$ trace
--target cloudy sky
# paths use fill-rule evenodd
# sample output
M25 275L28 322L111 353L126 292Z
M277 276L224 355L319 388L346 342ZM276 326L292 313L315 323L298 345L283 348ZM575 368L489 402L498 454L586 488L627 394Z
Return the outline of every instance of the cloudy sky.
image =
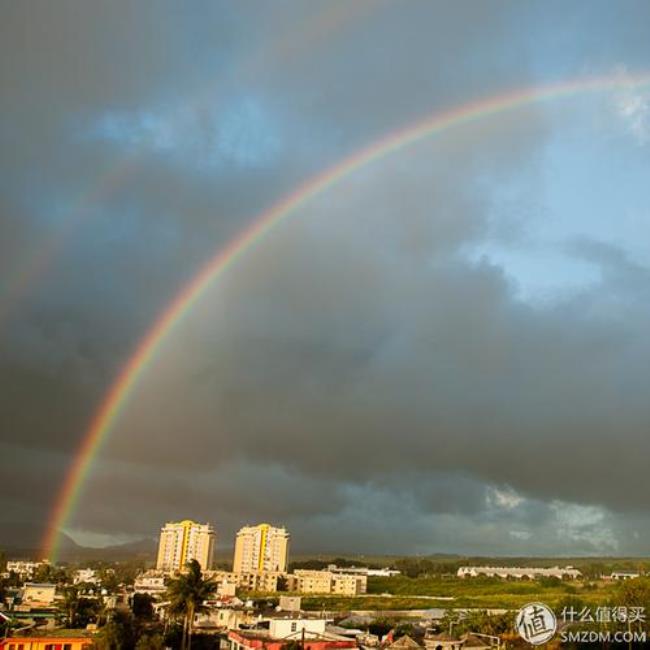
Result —
M296 550L329 552L535 554L649 554L650 360L650 86L611 87L533 103L420 140L357 170L309 201L239 259L194 306L141 377L93 466L66 530L80 544L103 545L152 535L165 520L188 517L214 522L224 548L240 525L266 520L289 527ZM619 79L650 72L650 5L646 2L379 0L172 2L3 1L0 28L0 523L44 524L90 421L125 362L168 303L207 261L273 203L346 156L419 119L506 92L597 76Z

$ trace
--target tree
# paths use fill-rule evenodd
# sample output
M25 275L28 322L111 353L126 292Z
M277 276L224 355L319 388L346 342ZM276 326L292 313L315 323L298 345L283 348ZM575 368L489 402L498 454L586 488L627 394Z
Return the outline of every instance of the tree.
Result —
M71 582L71 572L68 568L61 566L58 567L48 563L43 563L36 568L32 579L35 582L45 583L66 584Z
M110 569L102 569L100 572L99 579L101 588L106 590L107 593L112 594L116 592L119 586L119 580L114 570L109 568Z
M303 647L301 642L297 640L293 639L288 641L281 646L281 650L303 650Z
M151 620L153 617L153 597L148 594L135 593L133 596L132 605L132 609L134 617L139 620Z
M65 618L66 625L73 628L78 627L84 627L89 623L96 622L99 614L100 604L96 599L79 597L79 589L75 586L69 586L63 589L63 600L58 604Z
M163 636L158 633L143 633L138 640L135 646L135 650L164 650L165 644Z
M211 580L204 580L200 565L196 560L191 560L187 565L187 572L170 582L167 591L167 598L170 602L169 609L170 614L183 617L183 632L181 644L181 650L191 649L192 626L195 614L205 610L204 601L210 597L216 589L216 583Z
M107 624L102 629L100 634L97 638L97 645L102 650L129 650L134 648L136 632L130 613L118 610Z
M617 587L617 594L621 604L630 607L630 606L643 607L647 609L650 607L650 578L642 577L638 577L633 579L623 580Z
M373 635L380 637L380 638L384 636L394 627L395 623L394 621L384 618L377 618L370 622L367 627L368 632Z
M69 586L64 589L63 596L63 600L60 605L65 617L67 627L74 627L77 611L79 604L79 597L77 588L73 586Z

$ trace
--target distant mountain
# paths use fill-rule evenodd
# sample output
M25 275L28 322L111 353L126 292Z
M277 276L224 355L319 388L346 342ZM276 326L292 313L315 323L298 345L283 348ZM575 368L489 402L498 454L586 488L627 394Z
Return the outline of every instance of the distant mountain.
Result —
M154 560L158 543L150 538L145 538L132 542L100 548L81 546L65 533L60 533L58 560L69 562L80 562L92 560L123 561L133 559L140 559L147 561ZM42 528L34 524L10 522L0 522L0 549L8 559L41 559L42 551L41 547L43 533Z
M59 554L60 561L75 562L80 562L94 560L104 560L109 562L133 560L137 559L147 562L155 560L157 548L157 542L150 538L142 538L142 539L122 544L103 547L86 547L80 546L61 548Z
M40 559L42 551L41 547L43 532L42 527L33 524L14 522L0 522L0 549L10 558ZM74 552L75 549L81 548L68 536L62 533L60 543L61 552Z

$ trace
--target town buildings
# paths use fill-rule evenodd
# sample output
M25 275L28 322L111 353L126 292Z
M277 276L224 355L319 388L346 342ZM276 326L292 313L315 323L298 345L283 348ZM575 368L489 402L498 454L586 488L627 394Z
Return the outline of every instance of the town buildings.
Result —
M204 571L212 568L216 538L215 529L209 524L202 524L189 520L178 522L169 522L161 530L156 569L167 572L175 572L184 569L187 563L196 559Z
M49 563L47 561L39 562L20 560L9 560L6 564L6 571L9 573L15 573L22 579L30 579L34 577L36 570Z
M45 636L31 636L9 637L0 640L0 650L92 650L96 647L90 637L86 636L71 635Z
M25 583L23 587L22 600L24 605L32 607L46 607L50 606L54 603L56 592L56 585L48 583Z
M605 576L606 579L617 580L625 580L634 579L639 577L642 575L638 572L620 571L614 571L609 576Z
M219 583L221 589L228 584L247 591L270 592L276 592L282 584L282 581L287 579L287 574L280 572L263 571L261 572L240 572L218 571L210 571L206 575L212 579ZM227 594L227 590L222 590L222 593Z
M330 564L327 568L328 571L341 574L364 575L370 577L393 577L401 574L401 571L388 568L378 568L358 567L354 566L350 567L339 567L335 564Z
M228 634L228 639L230 650L281 650L283 646L292 641L299 643L304 650L341 650L357 647L356 640L329 632L326 628L327 621L323 619L290 618L286 619L279 618L268 621L268 627L248 630L231 630Z
M134 593L139 594L146 594L152 596L163 595L166 591L165 577L162 572L152 571L147 571L140 574L134 579Z
M73 583L76 584L99 584L100 581L96 571L94 569L87 568L76 570L73 575Z
M362 574L346 574L329 571L307 570L297 570L292 574L288 576L288 590L301 593L328 594L333 594L347 596L356 596L367 592L367 576Z
M580 571L569 566L561 568L557 566L548 568L522 567L463 566L458 569L457 574L458 577L474 577L481 576L505 578L526 579L533 579L541 577L553 577L561 579L578 579L581 575Z
M326 571L298 570L291 574L287 573L290 533L283 527L275 527L267 523L242 527L236 535L232 571L211 570L215 547L215 533L211 525L185 521L167 523L161 531L156 572L149 572L138 577L135 586L136 593L161 593L164 589L164 575L178 572L192 559L196 559L208 576L219 582L219 595L234 595L236 589L269 593L281 591L316 594L334 594L344 596L355 596L366 593L368 575L394 575L393 571L387 569L373 570L362 567L340 568L333 564Z
M233 572L238 573L271 572L286 573L288 561L288 548L290 535L285 528L277 528L265 523L254 526L246 526L240 529L236 536L233 566Z
M339 574L328 571L306 570L297 570L293 573L265 571L259 572L242 572L210 571L205 574L219 584L219 593L225 595L232 594L226 589L229 585L242 590L268 593L282 591L307 594L333 594L345 596L356 596L367 592L367 576Z

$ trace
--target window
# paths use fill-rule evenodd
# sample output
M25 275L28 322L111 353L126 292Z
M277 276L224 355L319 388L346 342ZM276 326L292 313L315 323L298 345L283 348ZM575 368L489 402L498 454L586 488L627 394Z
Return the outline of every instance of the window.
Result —
M292 622L291 625L291 632L296 632L297 630L297 624L296 622Z

